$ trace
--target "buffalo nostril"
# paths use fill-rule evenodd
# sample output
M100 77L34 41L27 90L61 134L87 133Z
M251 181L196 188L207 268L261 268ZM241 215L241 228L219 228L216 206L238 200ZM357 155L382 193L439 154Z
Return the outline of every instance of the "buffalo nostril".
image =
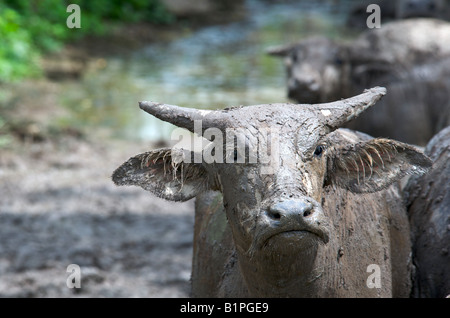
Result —
M281 214L279 213L273 213L272 216L273 219L280 219L281 218Z
M279 212L275 211L270 211L267 213L269 217L273 220L280 220L281 218L281 214Z
M301 210L300 214L305 218L313 214L314 210L314 208L312 204L308 202L309 203L304 204Z
M312 210L313 209L308 209L303 212L303 217L308 217L310 214L311 216Z

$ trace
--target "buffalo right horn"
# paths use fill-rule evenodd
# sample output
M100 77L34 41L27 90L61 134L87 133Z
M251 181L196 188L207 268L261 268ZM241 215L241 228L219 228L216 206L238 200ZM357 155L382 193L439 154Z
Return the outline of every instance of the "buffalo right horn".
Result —
M349 121L359 116L365 110L372 106L386 94L386 88L382 87L376 87L364 90L362 94L349 98L334 102L312 105L315 109L319 110L319 115L323 117L325 125L332 130L339 128Z
M202 132L208 128L213 127L219 128L224 128L228 115L222 111L216 110L204 110L191 108L187 108L178 106L159 103L146 101L143 101L139 103L140 108L150 114L162 120L179 127L188 129L189 131L194 132L194 121L201 121L202 125Z

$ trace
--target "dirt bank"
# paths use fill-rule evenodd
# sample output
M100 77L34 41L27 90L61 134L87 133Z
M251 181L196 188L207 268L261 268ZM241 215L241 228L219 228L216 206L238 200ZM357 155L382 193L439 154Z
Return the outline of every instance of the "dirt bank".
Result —
M0 297L173 297L188 296L192 251L192 238L194 215L192 202L174 204L154 197L139 188L117 188L110 180L111 172L131 155L148 150L148 145L109 140L96 143L85 141L72 137L62 137L57 141L18 144L12 149L0 151ZM66 271L67 266L73 263L81 266L81 289L70 289L65 285L69 275Z

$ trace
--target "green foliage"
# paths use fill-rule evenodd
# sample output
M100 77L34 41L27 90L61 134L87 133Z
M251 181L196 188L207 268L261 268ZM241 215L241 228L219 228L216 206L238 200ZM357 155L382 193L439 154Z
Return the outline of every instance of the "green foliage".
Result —
M168 23L173 22L173 17L165 9L158 0L130 0L126 1L122 0L100 0L96 1L84 0L79 0L77 1L73 1L73 3L79 4L83 11L105 19L116 21L133 22L146 21L156 23Z
M173 22L173 18L165 9L158 0L33 0L3 0L0 4L0 38L2 43L0 47L0 82L10 82L27 76L31 76L39 73L38 60L39 55L45 52L57 50L67 41L76 39L88 34L98 35L107 32L109 23L146 22L161 24ZM72 3L80 5L81 14L81 29L71 29L67 27L66 22L71 12L67 12L67 6Z
M0 6L0 38L3 45L0 45L0 81L12 81L25 76L29 76L38 73L37 60L38 54L34 47L34 44L30 35L24 27L24 21L20 15L14 10Z

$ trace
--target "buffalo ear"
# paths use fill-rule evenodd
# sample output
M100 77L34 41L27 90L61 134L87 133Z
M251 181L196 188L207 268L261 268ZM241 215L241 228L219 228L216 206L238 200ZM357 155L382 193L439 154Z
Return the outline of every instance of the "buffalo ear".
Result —
M144 153L131 158L115 170L112 176L113 182L117 185L134 185L139 186L146 190L151 192L157 196L172 201L185 201L208 189L208 180L205 168L199 163L192 163L193 152L178 149L161 149Z
M386 188L396 181L408 174L423 174L431 167L432 161L422 153L410 145L392 140L379 138L348 145L332 148L328 156L327 167L327 183L331 183L355 193L367 193L379 191Z

